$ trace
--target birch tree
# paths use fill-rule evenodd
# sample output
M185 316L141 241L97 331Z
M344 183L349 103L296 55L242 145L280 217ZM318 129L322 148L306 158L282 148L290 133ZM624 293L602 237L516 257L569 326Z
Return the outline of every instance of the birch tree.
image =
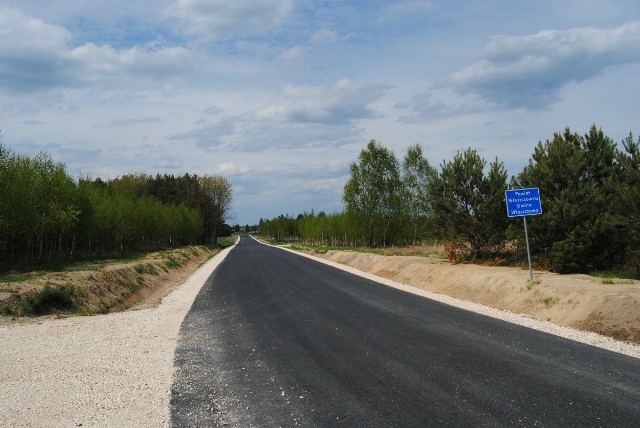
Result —
M425 227L430 210L430 204L428 188L429 182L434 170L424 156L420 145L414 145L409 148L403 162L403 172L402 177L404 210L410 224L411 238L411 244L416 245L421 234Z
M218 175L206 175L200 178L200 182L202 189L203 200L201 207L207 241L217 245L217 238L222 226L231 217L232 203L232 186L226 178Z
M362 150L358 158L359 162L350 164L351 176L344 189L343 200L346 205L347 212L360 218L366 223L368 230L367 246L374 247L377 241L382 241L383 246L386 242L386 231L395 214L399 213L400 181L398 161L394 153L371 139L366 148ZM376 241L376 225L379 221L378 239Z

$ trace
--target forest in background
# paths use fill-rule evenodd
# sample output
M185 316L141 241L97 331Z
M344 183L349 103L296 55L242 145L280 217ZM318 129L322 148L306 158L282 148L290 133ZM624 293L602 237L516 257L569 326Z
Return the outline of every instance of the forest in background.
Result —
M343 193L344 211L339 213L305 212L294 218L284 214L272 219L261 219L259 226L261 235L276 240L300 240L308 243L337 246L363 246L416 245L424 242L437 241L446 243L449 256L456 261L495 261L514 264L527 260L522 219L509 219L506 212L505 189L539 187L544 214L527 218L532 256L537 265L559 273L590 272L602 270L615 270L625 275L640 277L640 139L636 141L631 133L618 145L594 124L585 135L581 135L568 129L554 134L552 139L538 143L524 169L509 180L503 164L498 158L489 163L471 148L455 155L452 160L444 160L437 169L425 158L419 145L410 147L401 161L387 148L372 139L350 166L350 176Z
M226 178L216 175L163 175L131 174L109 180L81 178L76 181L67 172L64 164L53 160L49 154L43 152L33 157L16 154L0 143L0 271L63 261L116 255L137 251L152 251L185 245L217 243L217 237L230 232L225 224L231 210L232 188Z

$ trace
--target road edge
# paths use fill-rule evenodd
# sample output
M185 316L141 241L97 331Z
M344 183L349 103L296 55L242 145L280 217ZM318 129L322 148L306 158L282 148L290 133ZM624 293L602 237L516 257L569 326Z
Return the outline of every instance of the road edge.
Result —
M640 345L621 341L592 332L583 331L534 318L530 316L499 309L473 302L459 299L446 295L428 291L382 277L342 264L280 246L270 244L251 236L256 241L261 244L280 249L333 267L388 286L458 308L462 309L550 334L635 358L640 358Z

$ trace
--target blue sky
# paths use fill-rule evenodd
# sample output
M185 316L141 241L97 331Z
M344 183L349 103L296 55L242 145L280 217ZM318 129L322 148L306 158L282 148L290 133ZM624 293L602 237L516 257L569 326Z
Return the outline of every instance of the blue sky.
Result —
M584 134L594 122L618 143L631 131L639 135L640 55L640 8L635 0L625 1L506 1L401 0L397 1L227 0L0 0L0 140L17 153L34 154L43 149L65 164L71 175L108 178L132 172L222 174L234 185L235 223L248 224L280 215L313 210L342 211L342 189L348 177L348 166L370 139L376 139L402 158L408 146L419 143L434 166L471 146L489 161L498 156L512 175L522 171L536 144L567 127Z

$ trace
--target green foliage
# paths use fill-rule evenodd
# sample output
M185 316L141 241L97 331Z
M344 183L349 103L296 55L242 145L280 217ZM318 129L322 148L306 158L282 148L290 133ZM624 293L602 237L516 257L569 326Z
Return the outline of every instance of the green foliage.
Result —
M172 256L168 256L165 261L163 265L168 269L171 269L176 268L181 266L182 264L179 260Z
M154 265L149 263L143 263L135 266L134 270L135 269L136 273L141 274L139 275L145 274L158 275L159 273Z
M181 177L138 174L133 174L107 181L81 178L76 182L69 176L63 164L54 162L48 154L42 153L34 157L17 155L0 143L0 271L38 265L43 266L75 260L141 251L150 251L202 242L214 242L220 234L226 234L229 228L223 224L229 214L232 189L226 178L218 176L200 176L186 174Z
M31 273L25 273L23 274L17 274L5 275L0 277L0 283L5 283L20 282L25 281L32 277L34 275Z
M443 161L440 173L434 172L428 186L433 210L432 220L438 229L441 237L456 244L456 246L469 249L469 257L473 260L492 256L505 240L506 220L504 200L507 174L502 163L496 159L490 166L487 174L485 174L486 161L478 155L475 150L469 149L463 153L458 153L451 162Z
M205 176L201 178L200 182L203 198L201 202L201 210L204 220L205 242L216 244L218 236L225 236L225 220L229 219L232 199L232 187L226 178L218 175L212 176Z
M331 214L306 212L295 218L286 216L260 221L260 234L281 241L300 240L307 244L353 247L394 244L417 244L420 240L438 238L444 240L452 253L475 260L504 255L520 262L526 257L522 221L508 220L505 211L504 193L507 175L502 163L497 160L488 165L473 149L457 154L452 161L443 161L440 171L433 170L418 145L410 147L403 161L401 173L394 154L373 140L360 154L357 162L351 164L351 176L344 189L345 212ZM532 254L535 264L563 273L603 270L621 272L635 278L640 277L640 139L635 140L631 133L623 140L621 149L595 125L583 136L568 129L543 143L539 141L525 169L511 180L511 188L539 187L541 194L544 214L527 218Z
M627 160L616 148L616 144L594 125L584 137L574 133L567 128L563 134L555 133L553 140L538 144L526 168L513 181L512 186L539 187L543 203L544 215L530 217L530 232L532 254L538 264L546 265L559 273L582 272L620 264L626 256L633 254L628 249L628 233L625 229L623 212L636 219L639 213L636 201L630 201L623 211L619 207L624 204L621 197L626 191L624 181L632 184L634 179L625 176L623 165L625 161L629 162L629 171L633 170L632 154ZM524 242L520 239L519 244L522 252Z
M635 277L640 277L640 139L635 142L631 133L622 142L624 151L617 151L617 159L619 166L619 179L617 185L618 204L616 212L620 219L619 228L624 231L624 237L626 244L621 255L621 265L625 270L633 273Z
M372 247L379 243L386 244L386 233L393 217L397 215L401 196L401 184L398 161L392 152L372 139L359 156L359 162L350 164L350 178L344 188L343 199L348 214L366 224L368 229L367 234L367 245Z
M71 286L60 288L55 288L45 284L45 287L34 296L26 298L21 306L22 315L30 316L43 315L58 311L66 311L73 310L76 306L75 299L76 297L75 288Z
M417 245L421 237L426 234L428 222L428 217L432 214L429 187L431 179L435 171L431 166L427 159L423 156L422 149L419 145L414 145L409 148L403 162L402 169L402 196L401 200L403 212L407 219L410 236L409 244L413 245Z
M231 246L235 243L236 239L235 237L231 236L227 237L223 237L219 239L218 238L218 243L217 245L222 248L230 247ZM196 253L197 254L192 254L195 256L199 255Z
M298 240L299 238L297 221L288 215L281 215L276 218L269 220L260 219L259 225L260 233L264 236L270 239L282 242L283 241L287 241Z

